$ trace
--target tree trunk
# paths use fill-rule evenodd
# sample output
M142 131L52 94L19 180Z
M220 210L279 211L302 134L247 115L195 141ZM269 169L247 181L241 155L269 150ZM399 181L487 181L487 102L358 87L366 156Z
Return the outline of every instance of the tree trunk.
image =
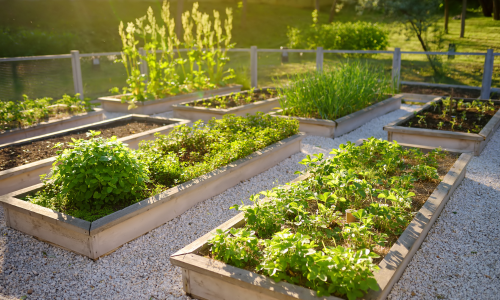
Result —
M462 3L462 8L461 23L461 27L460 38L462 38L464 37L465 29L465 20L466 16L467 0L463 0Z
M247 5L247 0L243 0L242 3L242 11L241 15L240 26L243 27L246 25L246 21Z
M320 5L319 0L315 0L315 8L317 11L318 13L320 10Z
M445 11L444 20L444 25L445 33L448 34L448 28L449 10L449 0L444 0L444 7Z
M184 0L178 0L177 3L176 22L176 33L179 40L181 40L183 31L182 30L182 17Z
M480 4L482 8L483 15L486 17L490 17L492 16L493 8L493 4L494 0L479 0Z
M500 20L500 0L493 0L493 19L496 20Z
M336 8L337 0L333 0L333 3L330 11L329 22L329 23L333 22L335 16L336 10Z

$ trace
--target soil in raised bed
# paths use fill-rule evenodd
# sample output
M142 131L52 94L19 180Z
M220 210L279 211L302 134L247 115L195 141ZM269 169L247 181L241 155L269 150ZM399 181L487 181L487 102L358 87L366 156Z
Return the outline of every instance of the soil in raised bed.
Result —
M409 93L429 95L443 96L447 97L470 98L474 98L476 99L480 97L481 91L479 90L456 88L429 87L425 86L402 85L401 93ZM500 93L491 93L491 99L500 99Z
M277 93L273 90L269 90L259 91L252 92L232 93L228 95L218 96L206 99L194 101L187 104L187 106L192 106L209 108L226 109L245 105L277 97Z
M56 156L58 149L54 149L53 146L58 143L64 144L61 149L68 148L68 143L72 143L72 139L88 139L86 134L89 130L83 130L78 132L48 138L29 143L0 149L0 171L20 166L51 157ZM151 122L131 121L120 121L91 130L102 132L99 137L109 138L116 135L119 138L147 131L162 126L161 124Z
M492 110L489 109L483 112L474 107L468 108L464 105L458 106L458 101L452 99L451 104L451 112L448 111L444 116L443 111L445 108L442 101L438 102L436 108L432 107L423 112L418 113L412 118L400 126L408 127L432 129L459 132L479 133L481 131L500 108L500 104L491 101L492 105L486 104L491 108L495 108ZM480 102L484 105L489 102ZM465 118L462 116L465 111ZM452 122L455 122L454 126Z

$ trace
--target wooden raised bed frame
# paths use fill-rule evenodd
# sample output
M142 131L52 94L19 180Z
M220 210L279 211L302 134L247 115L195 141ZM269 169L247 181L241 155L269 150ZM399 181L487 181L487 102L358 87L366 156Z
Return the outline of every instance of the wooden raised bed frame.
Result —
M92 222L83 220L33 204L19 199L42 188L42 184L35 185L0 197L0 201L4 209L7 226L20 231L57 246L95 259L112 252L124 244L144 234L178 216L195 205L232 187L242 181L261 173L295 153L300 151L300 145L304 135L297 134L267 147L252 154L211 172L167 190L159 194L127 207L121 210Z
M160 99L141 102L136 102L136 108L128 110L128 102L122 103L120 98L126 95L118 95L98 98L103 109L110 112L130 113L150 115L155 114L162 113L173 110L173 105L183 102L190 101L217 95L221 95L233 92L239 92L243 86L239 85L234 85L213 90L199 91L187 94L181 94Z
M166 125L140 133L134 134L117 139L128 144L128 148L137 149L139 142L143 140L150 140L155 138L154 134L158 132L163 134L167 134L177 125L190 123L190 120L159 118L142 115L128 115L121 117L102 121L87 125L69 129L56 132L2 145L0 145L1 148L12 146L20 145L33 142L37 140L53 136L62 135L69 133L95 129L115 122L130 121L146 121L164 124ZM52 165L55 160L55 156L37 161L9 169L0 171L0 195L6 194L12 192L37 184L41 182L39 176L50 172Z
M179 118L188 119L194 121L199 120L208 121L214 117L220 119L227 114L233 114L237 116L245 116L248 114L254 114L257 112L261 112L266 113L271 111L277 107L279 107L279 97L275 97L269 99L225 109L217 108L208 108L197 106L186 106L186 104L194 102L195 101L182 102L182 103L173 105L174 117ZM244 91L240 94L246 94L250 91ZM209 98L203 100L212 100L213 96ZM258 91L268 90L266 89L259 89Z
M94 108L94 111L80 114L60 119L50 120L46 122L42 122L33 126L25 128L8 130L3 133L0 133L0 146L5 144L38 136L79 126L81 126L100 121L105 119L103 110L100 108Z
M479 133L474 133L458 132L433 129L405 127L401 125L414 117L414 112L410 113L389 124L384 126L384 130L388 132L388 140L391 141L395 140L402 145L405 145L430 149L440 147L448 151L462 153L471 152L478 156L482 151L500 125L500 111L499 109L486 125ZM442 101L440 97L428 103L418 110L417 114L431 108L430 103ZM500 101L492 101L499 105ZM487 100L479 100L482 101L489 101Z
M271 278L229 265L219 261L201 256L197 254L208 247L207 243L217 229L226 230L233 227L242 227L244 223L244 213L240 213L234 217L171 256L170 260L172 264L182 268L183 287L186 293L193 298L210 300L221 299L246 300L262 299L269 300L290 300L294 299L313 300L343 300L334 296L318 297L314 290L284 282L276 282ZM390 251L379 265L380 270L375 273L375 278L379 286L379 291L370 290L362 299L374 299L381 300L387 297L393 286L397 282L446 204L452 194L465 176L466 168L472 157L468 152L460 156L444 178L434 191L395 244L391 247ZM308 175L302 175L293 181L304 180Z
M338 137L355 129L363 125L373 119L381 116L389 112L399 109L401 105L402 94L398 94L368 107L338 119L334 120L316 119L310 118L294 117L279 115L282 111L272 112L270 115L277 117L298 119L300 125L299 130L309 135L319 136L333 138Z

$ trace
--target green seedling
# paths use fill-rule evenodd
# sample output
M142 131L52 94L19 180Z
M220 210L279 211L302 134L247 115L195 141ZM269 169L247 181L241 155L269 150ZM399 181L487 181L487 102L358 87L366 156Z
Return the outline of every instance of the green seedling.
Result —
M444 121L443 123L442 121L438 123L437 127L440 131L441 130L444 124Z

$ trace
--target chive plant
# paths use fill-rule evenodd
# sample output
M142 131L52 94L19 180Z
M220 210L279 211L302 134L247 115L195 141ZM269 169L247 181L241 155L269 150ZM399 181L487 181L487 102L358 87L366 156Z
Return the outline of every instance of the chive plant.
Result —
M383 68L365 63L356 62L351 64L347 62L322 73L311 72L289 76L288 84L281 84L281 88L277 89L280 99L280 104L284 114L291 116L327 119L334 120L367 107L383 99L384 94L392 94L391 81L390 76L385 76Z

